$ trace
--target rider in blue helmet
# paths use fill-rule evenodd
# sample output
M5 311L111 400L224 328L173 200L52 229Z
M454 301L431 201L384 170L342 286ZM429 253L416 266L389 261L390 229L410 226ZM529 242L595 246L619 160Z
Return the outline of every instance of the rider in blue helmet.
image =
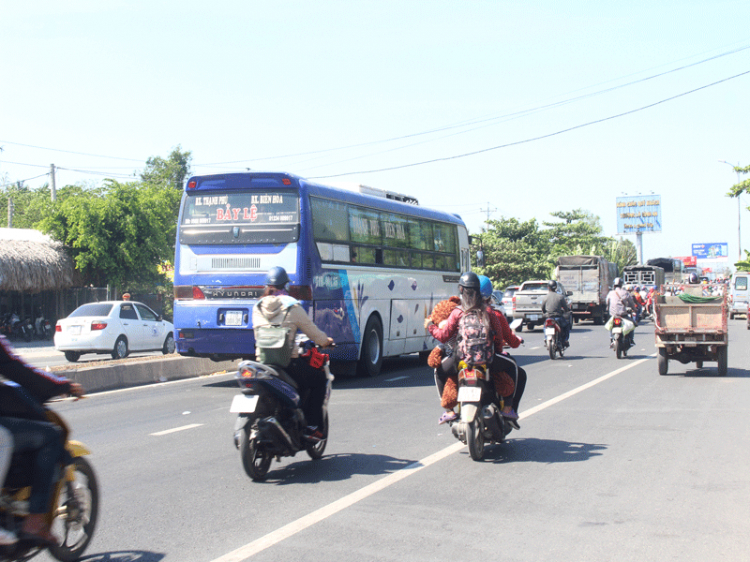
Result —
M482 275L478 276L480 283L480 293L484 299L488 299L491 297L493 290L493 286L491 281L488 276Z

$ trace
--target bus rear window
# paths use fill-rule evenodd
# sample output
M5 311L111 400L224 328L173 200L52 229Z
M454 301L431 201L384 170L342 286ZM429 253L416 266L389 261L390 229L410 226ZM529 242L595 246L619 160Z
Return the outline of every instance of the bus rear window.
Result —
M205 191L191 193L184 199L180 235L180 242L185 244L266 243L281 243L297 241L299 234L299 195L293 191L243 191L233 192Z

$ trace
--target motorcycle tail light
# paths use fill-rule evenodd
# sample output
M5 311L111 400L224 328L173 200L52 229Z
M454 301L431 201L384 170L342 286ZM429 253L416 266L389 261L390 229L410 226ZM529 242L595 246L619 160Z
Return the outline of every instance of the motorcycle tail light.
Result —
M107 323L103 322L92 322L91 327L91 331L96 331L105 329L107 327Z
M545 320L545 327L553 327L554 325L554 321L550 318L549 318Z
M620 318L615 318L613 324L616 326L620 326L622 321L621 320Z

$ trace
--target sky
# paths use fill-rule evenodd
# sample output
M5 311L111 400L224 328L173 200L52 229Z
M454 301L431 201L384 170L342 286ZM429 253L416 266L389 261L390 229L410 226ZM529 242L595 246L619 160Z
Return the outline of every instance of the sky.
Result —
M50 163L56 164L56 185L97 185L108 177L123 181L136 178L150 156L166 157L177 146L192 153L193 174L253 170L289 172L324 183L346 181L412 195L424 206L459 213L473 234L482 230L486 218L552 221L551 212L583 209L599 216L606 236L617 236L616 197L661 194L663 232L643 234L643 258L690 255L693 243L727 243L731 262L738 256L738 214L744 249L750 249L750 195L737 200L724 196L738 178L731 165L750 166L750 4L747 0L611 1L396 0L238 1L0 0L0 184L21 181L32 189L49 182Z

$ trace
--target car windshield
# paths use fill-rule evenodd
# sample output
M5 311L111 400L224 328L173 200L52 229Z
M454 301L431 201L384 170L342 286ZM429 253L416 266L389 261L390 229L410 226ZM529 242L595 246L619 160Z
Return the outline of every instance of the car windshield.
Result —
M508 298L512 298L517 289L513 288L514 289L506 289L505 294L504 292L504 297Z
M524 285L524 291L545 292L549 289L547 283L538 283L534 284L530 284Z
M108 316L113 306L111 303L90 303L81 306L70 314L68 318L75 317L84 317L95 316L99 317L104 316Z

